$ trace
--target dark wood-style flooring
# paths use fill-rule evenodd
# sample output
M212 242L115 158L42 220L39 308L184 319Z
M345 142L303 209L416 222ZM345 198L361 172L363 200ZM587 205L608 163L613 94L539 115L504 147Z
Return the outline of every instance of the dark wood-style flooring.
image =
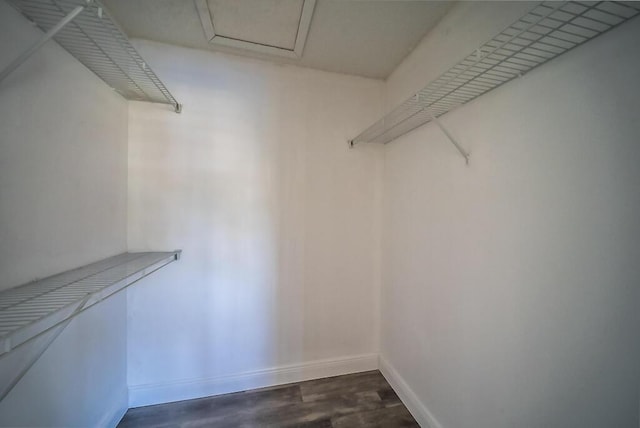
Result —
M301 428L420 427L378 370L367 372L309 381L268 388L132 409L128 410L118 428L138 427L171 428L220 427L238 428L273 427Z

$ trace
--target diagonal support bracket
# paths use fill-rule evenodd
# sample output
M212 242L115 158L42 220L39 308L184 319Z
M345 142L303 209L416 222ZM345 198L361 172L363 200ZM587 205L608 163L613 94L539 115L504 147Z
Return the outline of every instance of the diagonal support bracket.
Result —
M21 347L37 337L48 335L43 342L37 345L26 357L21 363L21 368L15 373L13 373L11 379L2 379L4 384L0 390L0 403L7 396L26 374L35 364L55 340L65 329L74 317L81 312L84 308L91 295L89 294L79 303L71 316L62 323L56 325L50 329L45 331L39 335L20 345ZM6 352L2 357L9 355Z
M451 134L441 122L432 113L428 108L424 108L431 121L435 123L446 136L455 147L458 151L465 159L465 162L468 166L470 154L462 148L462 147L459 143Z
M78 15L90 4L92 0L87 0L86 4L77 6L48 31L33 45L22 54L15 59L0 72L0 82L8 76L47 42L52 38Z

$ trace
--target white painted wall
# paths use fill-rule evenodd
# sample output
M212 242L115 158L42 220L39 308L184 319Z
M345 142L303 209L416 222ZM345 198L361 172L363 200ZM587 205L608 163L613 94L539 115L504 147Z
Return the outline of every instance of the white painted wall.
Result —
M435 126L427 125L385 146L381 363L425 427L430 413L442 428L489 427L637 427L640 377L640 263L640 168L640 86L636 83L640 64L640 23L637 19L444 116L442 121L472 154L469 167ZM426 83L424 76L435 75L474 49L473 39L478 43L505 26L502 21L522 5L465 3L458 6L387 81L389 107ZM486 37L472 35L487 30Z
M6 288L123 251L127 245L133 250L183 248L184 259L119 296L93 308L74 321L0 407L0 425L112 426L127 406L126 369L134 406L373 367L380 343L384 369L422 422L438 420L442 427L637 427L640 344L638 338L640 203L639 91L635 81L640 60L636 47L640 29L636 20L447 115L443 121L473 154L468 167L436 128L428 125L383 148L363 145L348 151L345 142L380 115L385 85L379 82L144 42L138 43L143 55L186 107L178 116L165 106L131 102L128 120L126 103L52 42L0 86L0 288ZM456 7L386 82L386 108L392 107L522 13L527 4L464 3ZM0 1L0 66L6 63L39 35L11 9ZM0 360L0 370L13 370L7 361Z
M128 236L130 250L183 248L183 260L166 268L163 275L145 280L129 291L129 380L132 406L167 401L328 374L376 367L378 313L381 147L350 151L346 142L381 113L383 82L375 81L146 42L138 42L140 52L185 106L181 116L162 106L131 102L129 109L129 171Z
M127 113L127 103L55 43L50 42L0 85L0 289L4 289L126 251ZM27 375L0 404L0 426L112 426L126 409L126 296L122 295L89 309L72 323ZM0 69L40 37L41 33L4 1L0 1ZM15 353L0 359L0 370L3 374L16 370Z

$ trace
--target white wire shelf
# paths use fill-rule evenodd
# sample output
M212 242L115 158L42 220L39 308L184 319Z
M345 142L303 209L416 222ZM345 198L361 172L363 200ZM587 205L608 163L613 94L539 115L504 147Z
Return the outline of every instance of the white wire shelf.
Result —
M159 103L171 104L179 113L181 106L157 76L145 62L129 41L125 33L111 17L102 3L98 0L8 0L14 7L46 33L53 28L75 9L82 5L84 9L55 34L54 39L78 60L126 99Z
M85 266L0 292L0 355L5 354L20 345L63 323L83 311L155 271L179 258L181 251L168 252L125 253Z
M441 75L350 141L349 146L364 142L386 144L418 127L479 96L584 43L638 15L640 11L640 2L614 1L586 2L545 2L539 4L503 31ZM468 154L459 148L462 154L468 159Z

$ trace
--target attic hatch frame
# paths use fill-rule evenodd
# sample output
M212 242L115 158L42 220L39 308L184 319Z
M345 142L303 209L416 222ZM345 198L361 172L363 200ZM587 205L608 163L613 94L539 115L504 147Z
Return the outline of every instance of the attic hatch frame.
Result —
M560 2L542 1L511 25L467 56L348 142L350 149L360 143L377 143L386 144L426 123L433 122L438 126L468 163L470 156L438 119L442 115L504 84L618 26L640 14L640 2L620 1L566 1Z
M245 40L225 36L216 32L214 23L213 14L209 7L208 0L194 0L197 12L206 38L209 44L216 46L234 48L266 55L295 59L301 59L302 57L307 37L310 29L311 22L314 11L316 0L302 0L302 7L299 19L293 48L291 49L280 46L259 43L255 41Z
M10 4L45 33L38 41L14 60L0 72L0 83L48 41L52 38L80 62L127 100L144 101L171 105L177 114L182 111L182 106L150 68L131 44L123 30L119 27L99 0L7 0Z

